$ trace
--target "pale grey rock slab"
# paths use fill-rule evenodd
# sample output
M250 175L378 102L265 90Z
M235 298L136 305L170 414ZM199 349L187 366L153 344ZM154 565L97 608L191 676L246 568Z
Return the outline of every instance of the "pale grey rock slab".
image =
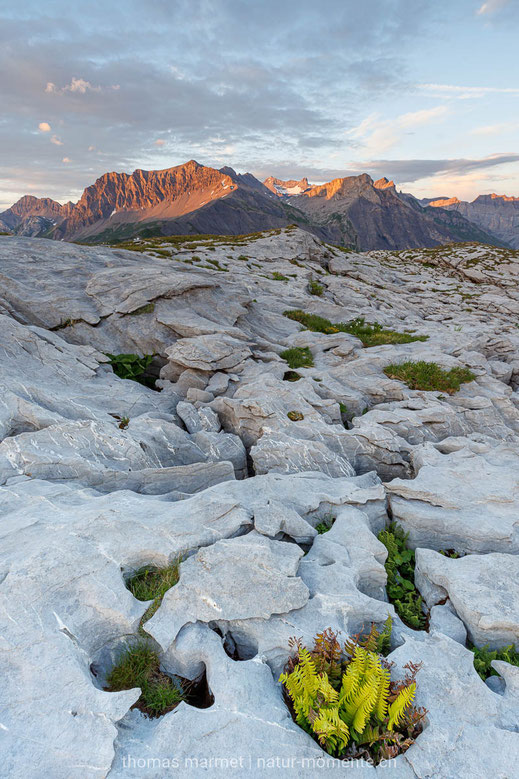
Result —
M214 400L214 396L211 392L191 387L187 391L186 396L186 400L191 403L199 402L200 403L208 403Z
M25 327L9 317L0 316L0 438L38 430L55 424L72 420L77 422L90 420L115 425L115 417L137 416L145 412L167 413L173 410L168 398L135 382L122 380L115 376L110 368L103 367L108 358L89 346L75 346L64 341L59 334L34 327Z
M246 455L241 439L225 434L201 432L191 437L173 423L141 417L122 430L116 424L104 425L94 422L71 422L48 426L42 430L5 439L0 444L0 483L19 474L50 480L70 480L105 491L117 489L137 489L147 486L153 491L161 484L175 490L183 472L186 481L186 492L190 492L190 473L198 473L200 489L213 483L217 474L228 474L223 461L232 460L240 477L246 472ZM202 469L190 469L186 467L175 476L175 467L207 462L215 463L214 473L205 483Z
M491 691L481 680L474 669L472 652L441 633L435 633L421 641L408 637L404 644L388 656L395 664L392 674L396 679L405 676L404 663L421 661L423 665L417 675L417 689L415 704L427 708L426 725L424 731L405 753L397 758L397 763L409 764L417 777L438 776L445 777L468 776L486 779L490 773L494 776L512 777L519 754L519 733L517 729L517 710L512 714L509 701ZM513 698L516 708L518 699L516 691Z
M190 402L180 401L175 408L177 414L185 425L188 432L193 433L199 432L204 430L208 432L219 432L221 429L221 425L215 412L209 408L203 408L197 409Z
M429 626L430 632L438 631L453 639L464 646L466 645L467 635L467 631L463 623L456 614L449 601L445 604L432 606L430 611Z
M240 438L236 435L202 430L192 435L191 438L192 442L200 448L208 462L218 463L222 461L230 461L233 465L236 478L241 479L246 478L248 474L247 455L244 445Z
M183 367L206 371L220 371L224 369L234 369L245 359L251 355L251 351L246 344L239 340L227 336L213 335L207 335L190 338L184 338L178 341L172 346L166 349L167 358L173 363Z
M304 519L293 509L289 508L281 502L273 500L268 500L265 505L257 508L254 513L254 526L257 532L272 538L280 537L283 534L291 537L297 543L307 544L312 542L317 534L317 532L308 521Z
M233 620L255 618L268 619L272 614L288 612L303 607L308 599L308 589L296 575L298 562L303 553L297 545L276 543L265 536L253 532L242 537L218 542L208 549L202 549L182 563L179 583L166 594L159 609L146 625L146 629L165 650L186 623L200 621L208 623L218 620Z
M256 474L263 474L271 472L284 473L294 473L306 471L315 472L320 472L332 477L352 476L355 472L348 460L333 452L323 442L300 439L295 439L288 435L278 434L264 434L250 452Z
M443 599L438 597L443 592L447 594L456 613L466 627L470 640L477 646L488 644L492 649L513 643L519 646L519 556L496 553L481 555L469 555L455 560L428 549L416 549L415 583L429 607Z
M215 372L211 377L207 385L207 388L209 392L213 393L214 396L218 396L222 394L226 391L229 384L230 378L228 374L220 372Z
M395 479L386 485L389 501L394 517L405 529L413 546L428 547L438 550L452 548L459 552L498 552L519 553L519 518L517 512L519 493L517 474L519 467L519 452L517 445L509 444L479 446L479 452L472 451L471 442L466 441L466 446L448 454L442 454L431 444L416 448L413 453L413 464L418 476L409 480Z
M351 507L344 507L338 511L330 530L316 537L311 548L299 565L299 574L308 586L312 597L322 593L338 596L358 590L368 596L382 601L386 600L385 587L387 577L384 566L387 555L387 548L377 540L370 528L368 518L358 509ZM388 613L394 614L392 607L388 605Z

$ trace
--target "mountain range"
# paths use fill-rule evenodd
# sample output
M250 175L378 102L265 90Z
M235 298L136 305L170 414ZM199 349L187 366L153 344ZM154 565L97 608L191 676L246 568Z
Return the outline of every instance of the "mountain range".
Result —
M132 174L109 172L85 189L78 203L61 204L51 199L26 195L0 215L0 230L15 234L89 243L116 243L136 236L202 234L241 234L295 224L325 240L357 250L418 248L462 241L473 241L502 246L519 246L519 199L486 195L468 203L449 198L419 200L410 194L398 192L394 183L385 178L375 181L367 174L336 179L321 185L310 185L307 178L285 181L270 176L263 183L250 174L238 174L230 167L215 169L192 161L160 171L135 170Z
M482 229L491 233L515 249L519 249L519 198L494 194L481 195L471 202L462 201L455 197L449 198L437 198L430 201L420 201L422 205L448 210L458 213Z

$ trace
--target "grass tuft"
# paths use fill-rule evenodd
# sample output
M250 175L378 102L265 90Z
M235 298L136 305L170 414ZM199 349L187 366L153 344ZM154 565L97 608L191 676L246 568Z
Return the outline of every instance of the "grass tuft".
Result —
M412 390L439 391L452 394L459 390L462 383L470 382L477 377L467 368L457 367L448 370L442 369L437 363L421 361L409 361L399 364L392 364L385 367L384 372L389 378L401 381L408 385Z
M335 517L331 516L326 517L320 522L315 526L315 528L318 534L323 534L329 531L332 527L335 521Z
M286 310L283 315L302 324L306 329L327 334L342 332L348 333L360 339L365 347L372 347L387 344L399 344L429 340L427 335L416 335L390 330L385 330L379 322L368 323L362 316L346 322L333 323L325 318L314 314L309 314L301 310Z
M164 568L156 568L152 566L146 566L138 570L126 583L127 587L134 596L136 598L141 601L154 601L148 608L141 619L139 631L143 635L143 626L155 613L159 607L165 594L170 588L178 583L180 574L179 570L181 559L179 558Z
M128 315L133 315L131 316L145 314L154 312L155 307L154 301L144 305L128 313Z
M286 361L291 369L295 369L303 367L312 367L314 364L313 357L309 347L293 347L283 351L279 356Z
M158 717L175 708L185 697L182 687L178 680L176 685L172 678L168 676L160 670L160 662L157 653L143 642L129 647L122 655L118 662L107 677L107 690L112 692L130 689L137 687L141 687L141 695L134 706L150 717Z
M321 297L324 291L324 287L318 282L314 280L309 282L308 287L309 293L312 295Z

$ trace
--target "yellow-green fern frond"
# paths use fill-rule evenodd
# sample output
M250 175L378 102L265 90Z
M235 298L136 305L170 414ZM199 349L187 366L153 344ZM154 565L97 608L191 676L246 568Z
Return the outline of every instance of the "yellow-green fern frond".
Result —
M341 721L337 707L321 709L317 718L313 722L312 727L322 745L334 751L343 749L348 745L349 739L349 729L346 723Z
M416 683L413 683L407 687L402 689L393 703L389 707L388 711L389 717L388 726L388 730L393 730L394 726L399 724L405 711L411 704L414 698L416 689Z
M355 696L358 692L360 684L360 680L361 674L357 666L352 661L343 676L341 688L339 696L339 705L343 706Z
M388 706L388 702L387 700L390 688L390 674L389 670L384 670L380 669L379 684L374 710L377 718L380 722L387 716Z
M366 726L368 720L374 709L377 697L378 687L378 677L372 676L365 681L360 690L353 703L356 709L353 716L352 727L358 733L362 733Z
M321 697L322 695L323 702L327 705L334 704L338 703L339 693L334 689L330 683L326 673L320 674L320 683L318 688L318 692Z

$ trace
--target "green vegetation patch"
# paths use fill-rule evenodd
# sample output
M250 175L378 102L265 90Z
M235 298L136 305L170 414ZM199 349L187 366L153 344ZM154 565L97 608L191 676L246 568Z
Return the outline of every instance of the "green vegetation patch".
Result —
M476 377L468 368L456 367L449 370L442 369L437 363L422 361L409 361L399 364L392 364L385 367L384 372L389 378L396 379L405 383L413 390L438 391L452 394L459 390L462 383L473 381Z
M291 369L295 369L303 367L312 367L314 363L313 357L309 347L293 347L283 351L280 355L288 364Z
M387 583L386 588L389 599L394 606L401 619L409 626L415 629L425 628L426 620L422 610L422 599L414 584L415 558L414 550L410 549L407 544L408 534L404 533L403 529L395 523L391 523L388 528L378 533L378 539L387 547L388 555L385 565L387 576Z
M313 647L306 648L300 639L292 639L291 644L297 653L290 658L279 680L282 684L285 699L295 722L315 739L328 754L343 760L362 758L376 765L383 760L393 758L409 748L422 731L426 710L412 706L416 691L416 675L422 664L409 663L405 666L407 673L403 680L393 681L390 674L391 665L383 656L389 649L391 634L391 620L389 616L381 633L373 624L369 634L354 636L341 645L336 634L329 628L315 637Z
M160 670L160 662L157 653L143 642L129 647L123 654L107 678L107 690L112 692L130 689L137 687L141 687L141 695L134 706L149 717L158 717L174 709L185 697L180 681L172 679Z
M128 315L140 315L149 313L153 313L155 308L155 302L151 302L144 305L128 313Z
M136 571L134 575L126 581L126 585L135 598L141 601L154 601L150 605L141 619L139 631L142 633L142 627L155 613L159 607L166 592L172 587L178 583L180 572L179 570L181 559L179 558L166 567L162 568L156 568L152 566L146 566Z
M272 274L272 278L273 280L282 281L289 281L288 277L280 273L281 272L274 271Z
M314 280L309 282L308 288L311 295L322 297L324 291L324 287L318 282Z
M318 534L323 534L329 531L332 527L335 521L335 519L333 516L326 517L315 526L315 528Z
M153 355L143 355L142 357L136 354L115 354L105 353L110 359L110 363L114 372L119 378L133 380L151 388L155 387L155 381L152 377L144 375L153 359Z
M389 330L385 330L379 322L367 323L364 318L359 317L347 322L332 323L329 319L313 314L309 314L301 310L286 310L283 315L302 324L306 329L327 334L346 332L360 339L365 347L371 347L386 344L399 344L429 340L427 335L416 335Z
M475 669L481 678L485 681L489 676L498 675L497 671L490 665L493 660L501 660L509 663L515 666L519 666L519 654L514 645L510 645L494 650L490 650L488 644L480 648L476 647L470 647L474 655L474 665Z
M294 410L289 412L288 411L287 416L290 420L295 422L297 421L301 421L305 418L304 417L303 413Z

